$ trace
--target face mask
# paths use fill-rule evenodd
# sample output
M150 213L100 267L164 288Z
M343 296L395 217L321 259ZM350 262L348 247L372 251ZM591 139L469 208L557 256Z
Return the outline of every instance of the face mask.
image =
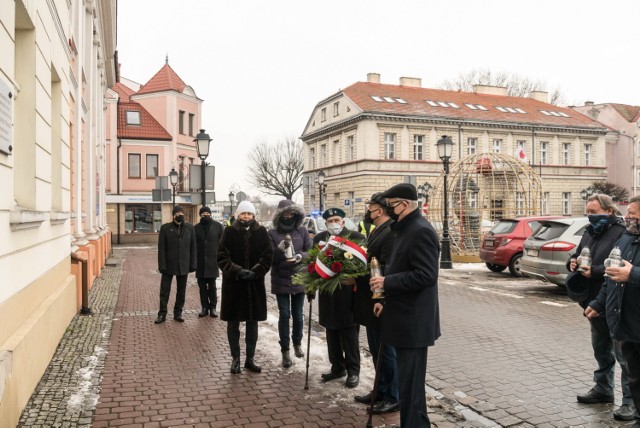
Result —
M625 218L625 224L627 231L631 234L636 235L640 235L640 228L638 223L638 219L634 218Z
M593 214L587 216L590 223L592 227L594 234L597 235L601 234L609 223L611 216L607 214Z
M327 227L328 230L331 235L335 236L339 235L343 228L344 227L340 224L334 223L330 223L332 224L328 224Z
M363 220L368 223L372 223L373 221L373 219L371 217L371 211L367 210L366 211L364 215L364 219Z
M201 217L200 222L203 224L211 223L214 220L209 216L203 216L205 217Z
M238 220L239 223L241 227L246 228L247 228L252 225L255 220L253 219L248 221L242 220Z
M400 216L406 209L406 206L401 212L396 214L395 211L395 207L393 208L391 208L390 214L389 214L392 219L397 222L398 221Z
M288 218L282 217L281 216L279 223L283 225L293 225L295 221L295 217Z
M176 215L174 218L175 222L179 224L183 222L184 220L184 215Z

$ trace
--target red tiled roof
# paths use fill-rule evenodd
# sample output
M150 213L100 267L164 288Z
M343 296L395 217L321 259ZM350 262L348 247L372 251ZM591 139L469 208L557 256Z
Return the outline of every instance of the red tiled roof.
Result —
M472 92L452 91L365 82L358 82L341 91L360 107L364 112L394 115L431 117L475 121L486 121L495 122L570 127L593 128L603 128L602 124L569 108L565 108L542 102L534 99L508 96L479 94ZM399 98L407 103L379 101L375 101L371 96ZM427 101L453 103L461 108L434 106L428 105ZM527 113L500 112L496 107L521 109ZM470 109L466 104L483 105L488 111ZM547 115L541 111L563 113L570 117Z
M121 101L124 102L129 102L130 100L130 96L136 93L134 90L118 81L112 88L118 94Z
M611 103L610 105L626 120L629 122L634 122L638 120L636 119L640 113L640 106L635 106L620 104Z
M137 94L142 94L173 90L182 93L186 85L170 66L167 62L149 81L140 88Z
M172 140L172 137L148 111L137 102L120 102L118 112L118 138L149 140ZM126 111L140 111L140 125L127 125L126 116Z

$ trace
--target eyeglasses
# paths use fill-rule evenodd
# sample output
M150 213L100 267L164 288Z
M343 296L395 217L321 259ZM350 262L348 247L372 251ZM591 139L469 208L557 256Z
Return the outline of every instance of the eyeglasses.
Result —
M397 200L399 201L389 202L388 201L388 206L392 207L390 208L394 208L396 207L405 201L401 200Z

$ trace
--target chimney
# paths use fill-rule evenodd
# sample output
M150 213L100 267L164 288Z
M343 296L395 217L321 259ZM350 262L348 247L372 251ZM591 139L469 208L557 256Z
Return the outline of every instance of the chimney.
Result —
M530 92L530 98L546 103L548 103L549 102L548 91L535 90Z
M594 102L592 101L585 101L584 105L587 106L593 106L594 104Z
M473 92L479 94L493 95L506 96L508 95L506 87L486 85L482 85L476 84L478 85L473 85Z
M400 86L416 87L420 88L421 86L421 78L407 77L400 77L399 82Z
M367 82L370 83L380 83L380 74L378 73L368 73L367 76Z

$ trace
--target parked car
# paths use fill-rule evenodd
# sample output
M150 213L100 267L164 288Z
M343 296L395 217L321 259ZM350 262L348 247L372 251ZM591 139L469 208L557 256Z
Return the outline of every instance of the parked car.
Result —
M302 225L306 227L309 233L312 238L316 234L327 230L326 224L324 219L320 217L312 217L308 216L303 219ZM350 230L357 231L358 227L350 218L345 218L345 226Z
M508 267L511 274L515 276L522 276L520 269L520 262L523 252L523 245L526 238L530 236L539 225L540 220L559 218L561 217L539 216L534 217L525 217L510 219L502 219L495 224L488 233L483 236L480 251L480 258L492 272L502 272Z
M553 220L544 220L540 222L540 227L524 242L524 255L521 260L521 270L524 275L557 285L564 286L568 272L566 265L570 257L575 251L589 223L587 217L576 217Z

